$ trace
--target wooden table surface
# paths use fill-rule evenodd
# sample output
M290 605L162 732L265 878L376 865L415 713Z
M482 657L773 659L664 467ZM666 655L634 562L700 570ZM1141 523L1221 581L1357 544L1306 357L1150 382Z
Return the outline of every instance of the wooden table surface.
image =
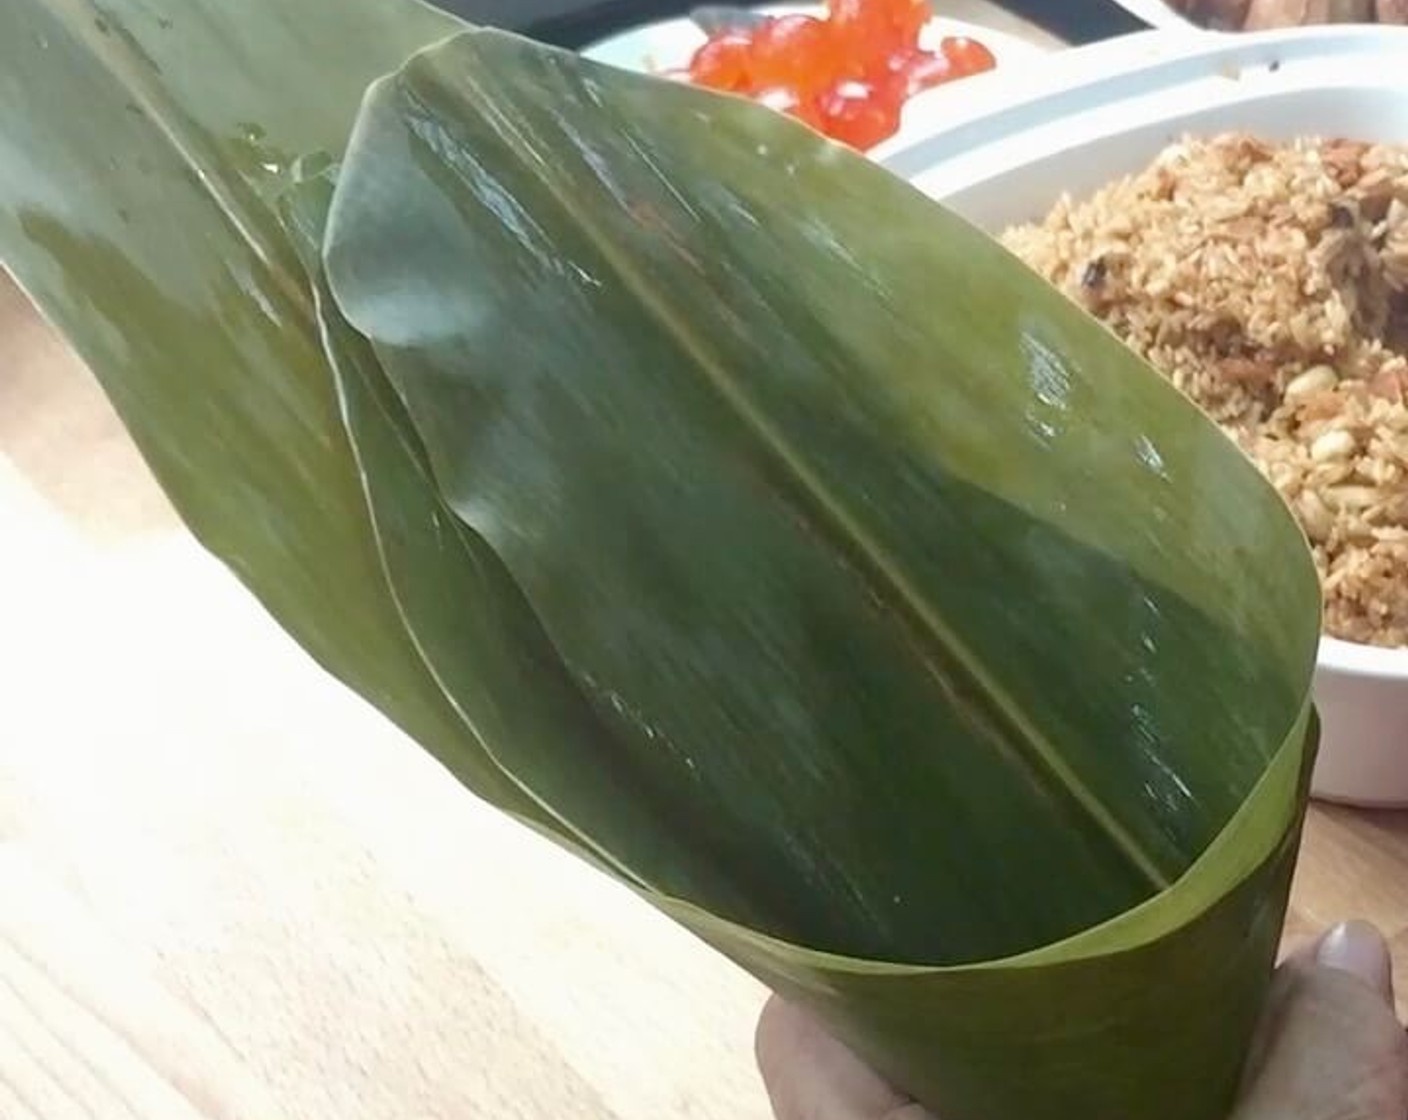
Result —
M761 1120L768 1114L751 1058L751 1032L763 991L628 893L484 808L377 714L315 668L232 579L184 533L89 374L0 273L0 713L0 1118L22 1120ZM1289 930L1293 937L1351 915L1378 921L1408 964L1408 819L1315 808L1309 824Z
M751 1028L763 995L755 984L626 892L483 806L363 702L324 675L182 529L89 374L0 273L0 851L0 1119L13 1120L762 1120L767 1111L751 1059Z

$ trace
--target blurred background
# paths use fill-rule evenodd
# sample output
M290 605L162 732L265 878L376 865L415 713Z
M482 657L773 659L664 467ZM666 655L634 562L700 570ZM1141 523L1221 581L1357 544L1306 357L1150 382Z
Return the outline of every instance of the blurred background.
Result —
M695 4L688 0L433 0L441 6L473 22L506 28L565 47L576 48L635 24L686 13ZM1071 44L1086 43L1140 29L1145 25L1110 0L997 0L998 4ZM943 0L936 0L935 9L943 15Z

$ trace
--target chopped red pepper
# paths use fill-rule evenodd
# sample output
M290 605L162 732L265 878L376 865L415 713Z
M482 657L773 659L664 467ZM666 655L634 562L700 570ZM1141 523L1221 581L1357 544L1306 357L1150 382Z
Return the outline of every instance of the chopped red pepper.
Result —
M729 33L710 38L696 51L689 64L688 70L691 80L698 84L729 92L750 92L753 42L749 34Z
M816 90L828 84L839 70L843 49L830 23L807 15L787 15L769 21L754 33L752 63L755 80L765 85L781 85L800 90Z
M695 53L688 70L688 79L699 85L751 97L802 120L832 138L866 151L898 131L902 108L908 97L948 81L992 68L996 61L986 45L966 37L945 38L936 53L920 49L920 35L932 15L928 0L827 0L825 19L799 13L768 19L752 32L727 31L711 39Z
M961 75L956 67L944 54L925 51L917 51L903 60L900 70L906 83L906 94L910 96L945 83Z
M957 72L957 76L967 76L993 69L997 63L990 49L978 41L965 37L949 37L941 41L941 52L949 61Z
M860 150L869 149L895 133L900 123L901 100L890 85L875 86L849 81L844 81L823 96L820 103L827 135Z

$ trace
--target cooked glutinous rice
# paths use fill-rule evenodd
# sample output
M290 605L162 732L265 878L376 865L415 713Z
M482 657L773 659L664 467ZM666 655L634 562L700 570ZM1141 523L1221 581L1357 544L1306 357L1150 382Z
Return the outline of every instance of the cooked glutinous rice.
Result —
M1325 589L1327 633L1344 639L1383 646L1408 646L1408 214L1408 149L1327 139L1273 145L1241 134L1185 140L1165 149L1147 170L1104 187L1086 202L1063 199L1040 224L1007 230L1002 239L1011 250L1102 320L1198 404L1233 437L1285 497L1310 538Z

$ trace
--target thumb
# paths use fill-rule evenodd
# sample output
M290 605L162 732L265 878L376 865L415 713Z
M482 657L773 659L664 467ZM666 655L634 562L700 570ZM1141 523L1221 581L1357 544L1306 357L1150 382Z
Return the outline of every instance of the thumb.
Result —
M1377 930L1361 922L1335 928L1310 950L1295 957L1278 969L1249 1068L1246 1094L1234 1120L1402 1120L1408 1113L1408 1037L1394 1014L1390 956L1386 945Z

